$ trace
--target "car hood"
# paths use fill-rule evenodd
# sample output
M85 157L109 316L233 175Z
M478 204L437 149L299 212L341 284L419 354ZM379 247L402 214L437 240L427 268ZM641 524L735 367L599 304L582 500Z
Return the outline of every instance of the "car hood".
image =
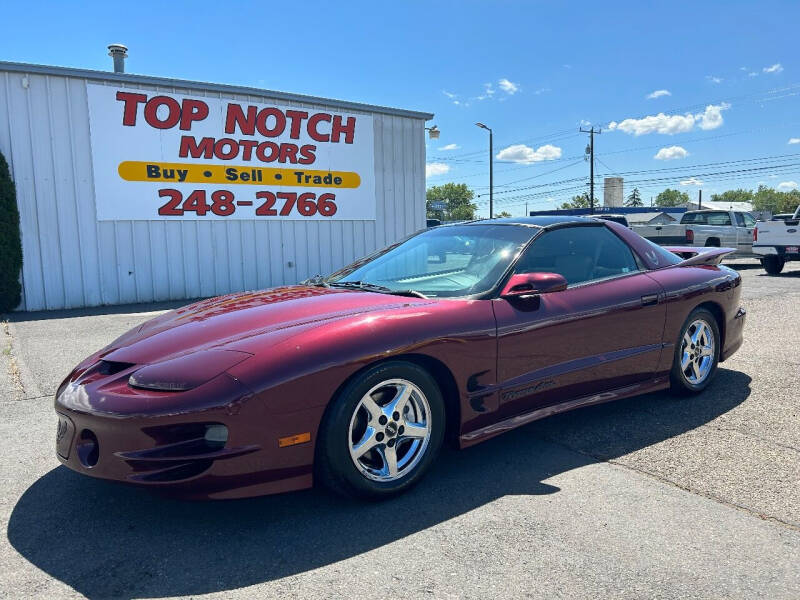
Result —
M272 334L278 339L283 339L297 331L331 321L377 311L383 311L433 303L437 301L369 292L306 286L292 286L254 292L244 292L204 300L163 314L126 333L100 352L98 356L108 361L141 364L148 364L211 348L220 348L251 337Z

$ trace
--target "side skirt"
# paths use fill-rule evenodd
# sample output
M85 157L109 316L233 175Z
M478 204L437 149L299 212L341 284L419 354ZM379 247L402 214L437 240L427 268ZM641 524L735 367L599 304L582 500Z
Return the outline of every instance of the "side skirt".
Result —
M484 441L503 433L534 421L567 411L661 390L669 387L669 376L661 376L650 380L621 388L575 399L541 408L519 415L501 421L464 434L459 436L459 445L462 449Z

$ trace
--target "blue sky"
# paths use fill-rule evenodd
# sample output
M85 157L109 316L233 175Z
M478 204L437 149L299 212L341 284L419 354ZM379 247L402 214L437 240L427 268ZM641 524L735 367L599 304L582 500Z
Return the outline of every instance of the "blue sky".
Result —
M666 186L683 189L693 196L763 183L789 190L800 180L800 67L797 36L799 2L455 2L324 2L258 3L186 2L121 4L124 10L115 10L113 3L13 3L4 7L0 59L109 70L106 44L119 41L130 47L129 72L246 85L434 112L441 138L428 141L429 185L453 181L467 183L483 196L477 200L484 214L488 180L488 134L473 124L480 120L495 129L495 209L522 215L525 209L549 209L586 188L588 164L581 159L588 137L576 131L583 121L604 128L596 140L596 176L624 173L627 194L636 182L646 201Z

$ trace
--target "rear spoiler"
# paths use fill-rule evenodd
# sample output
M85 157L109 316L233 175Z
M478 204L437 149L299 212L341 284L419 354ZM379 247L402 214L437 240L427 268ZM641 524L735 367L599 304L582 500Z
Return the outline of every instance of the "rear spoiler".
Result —
M665 249L683 258L683 261L674 266L716 265L719 264L723 257L736 251L734 248L704 247L678 246L664 246Z

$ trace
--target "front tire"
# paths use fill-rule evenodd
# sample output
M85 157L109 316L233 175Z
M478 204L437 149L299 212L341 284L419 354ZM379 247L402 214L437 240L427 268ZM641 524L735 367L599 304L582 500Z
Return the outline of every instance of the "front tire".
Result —
M785 261L781 258L777 256L765 256L761 261L762 265L767 273L771 275L776 275L780 274L784 267Z
M319 480L331 490L347 496L369 499L384 499L403 493L419 481L431 465L441 446L444 437L445 421L444 401L438 386L432 376L422 367L406 361L389 361L368 369L348 383L331 403L321 426L316 451L316 473Z
M690 313L681 329L675 348L673 366L670 376L672 392L685 395L700 393L708 386L716 372L720 353L720 338L719 327L715 317L709 310L702 308L697 308Z

